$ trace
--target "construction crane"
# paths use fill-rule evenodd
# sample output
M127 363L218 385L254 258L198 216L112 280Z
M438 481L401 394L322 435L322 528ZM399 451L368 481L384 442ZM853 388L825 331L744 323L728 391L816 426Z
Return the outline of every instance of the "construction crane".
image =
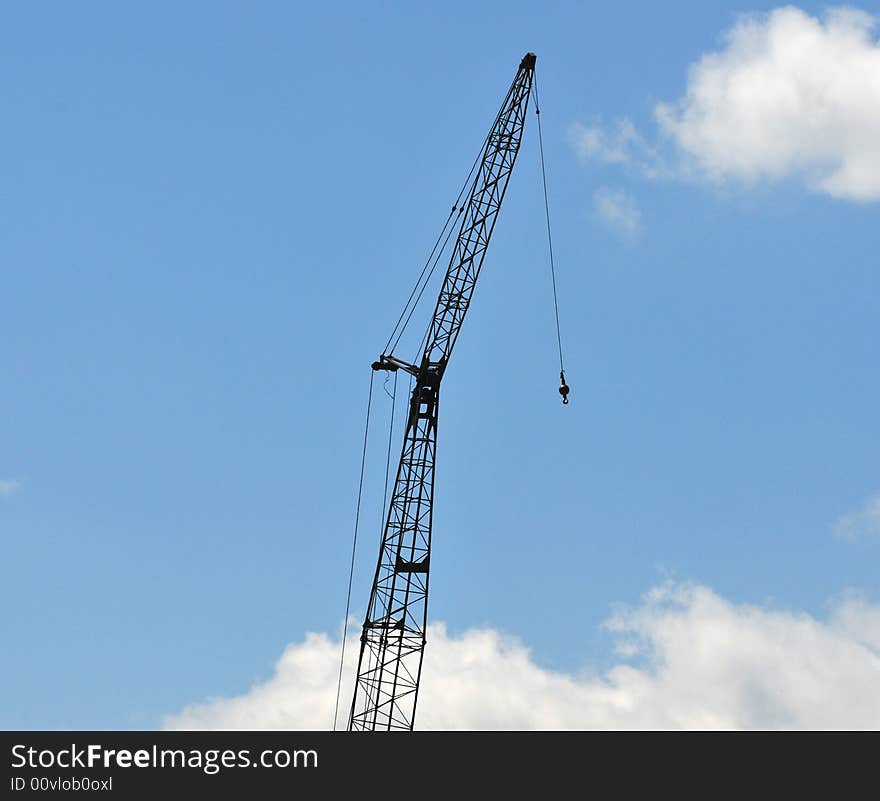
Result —
M461 223L418 364L411 364L393 355L393 345L372 364L373 371L404 372L412 376L413 384L400 459L392 489L372 588L362 631L355 687L348 722L348 730L413 730L424 650L430 569L435 459L440 385L467 312L520 147L528 104L533 85L536 56L529 52L523 58L476 161L477 167L466 202L459 207L453 206L450 218ZM562 369L560 346L561 396L566 403L569 390Z

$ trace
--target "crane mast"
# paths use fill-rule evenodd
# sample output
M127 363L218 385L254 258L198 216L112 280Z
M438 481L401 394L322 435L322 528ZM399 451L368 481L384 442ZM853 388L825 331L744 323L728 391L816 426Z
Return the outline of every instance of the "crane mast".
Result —
M460 211L461 222L418 365L408 364L392 354L382 354L372 370L405 371L414 379L401 455L394 482L361 639L356 680L348 724L349 730L413 730L424 649L430 564L438 409L440 384L472 298L474 290L520 146L534 73L536 56L529 52L522 60L485 143L467 201Z

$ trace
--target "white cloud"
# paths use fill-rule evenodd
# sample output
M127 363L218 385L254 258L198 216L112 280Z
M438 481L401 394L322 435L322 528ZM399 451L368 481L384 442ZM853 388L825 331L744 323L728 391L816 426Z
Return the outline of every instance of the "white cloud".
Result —
M595 159L608 163L629 163L633 157L633 152L643 141L633 125L629 120L623 120L618 123L616 130L607 131L596 125L588 127L578 123L573 126L570 133L571 140L579 157L584 161Z
M575 129L575 150L581 158L630 165L649 178L673 175L717 182L734 180L747 185L761 181L796 178L812 190L851 200L867 201L880 199L880 46L874 34L879 18L854 9L836 8L818 19L791 5L767 13L743 16L724 36L722 48L704 55L689 67L685 94L675 102L658 104L654 111L661 131L677 152L676 168L663 168L657 155L626 119L609 133L597 127Z
M524 645L491 629L474 629L452 637L440 623L429 629L417 724L420 729L739 729L806 728L823 729L880 728L880 608L858 597L842 597L826 621L804 614L731 603L704 586L668 584L649 593L637 608L619 610L605 626L638 661L622 661L602 675L556 672L537 665ZM169 729L325 729L330 727L337 676L339 643L324 635L309 634L304 642L287 646L271 678L238 697L214 699L189 706L164 721ZM350 637L346 677L353 674L358 638ZM341 718L347 710L349 684L345 685Z
M624 190L601 187L594 192L593 199L593 205L595 214L606 226L623 239L630 241L634 240L641 231L641 213L634 198Z
M838 519L833 526L834 535L843 540L851 542L868 539L880 539L880 493L868 500L862 509L857 512L845 515Z
M0 496L7 496L13 494L21 488L20 482L15 480L0 480Z
M657 150L646 142L629 119L624 118L607 129L598 124L587 126L577 122L569 129L569 139L579 159L583 162L595 160L607 164L629 165L635 168L646 177L651 178L669 177L671 171L663 162Z

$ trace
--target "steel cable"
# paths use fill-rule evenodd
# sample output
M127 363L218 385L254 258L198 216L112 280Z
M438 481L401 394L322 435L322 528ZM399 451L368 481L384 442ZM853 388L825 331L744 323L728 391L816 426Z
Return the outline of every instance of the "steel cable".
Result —
M561 376L564 376L563 352L561 338L554 256L553 250L548 197L544 152L537 84L537 75L535 74L533 84L533 90L538 131L541 168L548 241L550 266L555 315L558 351Z
M350 611L351 594L359 526L359 522L363 488L364 476L371 408L374 373L371 369L364 434L355 519L345 611L342 633L342 640L340 662L333 722L333 731L336 731L344 661L347 624Z

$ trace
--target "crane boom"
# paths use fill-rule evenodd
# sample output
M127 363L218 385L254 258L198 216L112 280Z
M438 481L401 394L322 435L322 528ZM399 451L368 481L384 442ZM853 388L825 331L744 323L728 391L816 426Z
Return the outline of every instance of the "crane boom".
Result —
M424 652L430 560L439 390L441 379L464 321L520 146L537 57L529 52L522 60L485 143L468 199L460 211L461 223L418 365L410 365L388 353L372 364L374 370L404 370L415 377L401 455L392 491L370 598L362 632L355 688L348 724L349 730L412 730Z

